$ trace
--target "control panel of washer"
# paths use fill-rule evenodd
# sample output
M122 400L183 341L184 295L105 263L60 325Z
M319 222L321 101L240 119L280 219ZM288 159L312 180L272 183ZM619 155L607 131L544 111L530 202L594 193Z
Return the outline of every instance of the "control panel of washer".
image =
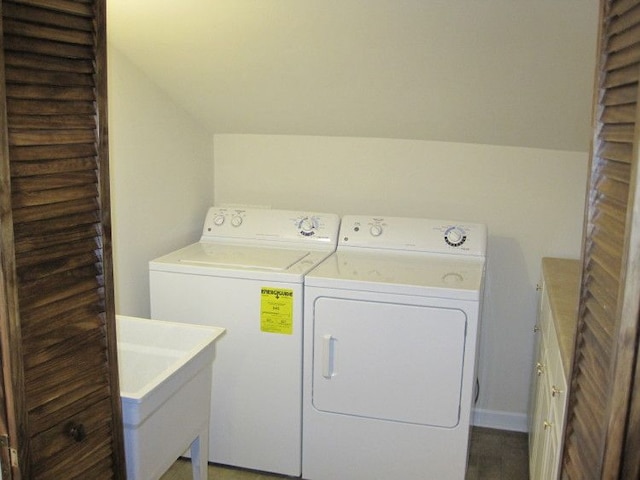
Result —
M346 247L373 248L405 251L439 253L451 253L482 256L486 255L487 230L485 225L472 223L433 219L375 216L345 215L341 222L339 241L339 247Z
M336 244L339 227L339 217L335 214L269 209L253 209L222 207L211 207L208 211L204 224L201 241L227 238L253 240L261 239L275 241L311 242L328 243Z

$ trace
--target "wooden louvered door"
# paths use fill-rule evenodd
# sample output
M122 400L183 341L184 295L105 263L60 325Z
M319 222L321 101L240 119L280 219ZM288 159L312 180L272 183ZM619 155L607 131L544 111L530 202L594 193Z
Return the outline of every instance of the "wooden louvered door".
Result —
M105 0L2 0L2 94L1 172L3 176L0 197L0 253L2 265L0 300L0 327L9 440L14 452L14 478L53 479L125 478L124 453L117 367L109 213L106 96L106 57Z
M630 435L628 418L634 414L630 396L640 388L633 381L638 349L638 319L640 299L640 197L638 190L638 114L638 83L640 76L640 0L608 0L601 3L600 47L594 116L594 138L591 158L589 192L586 209L582 280L577 335L569 400L562 478L574 480L632 478L625 469L632 457L637 459L640 451L625 451L625 438Z

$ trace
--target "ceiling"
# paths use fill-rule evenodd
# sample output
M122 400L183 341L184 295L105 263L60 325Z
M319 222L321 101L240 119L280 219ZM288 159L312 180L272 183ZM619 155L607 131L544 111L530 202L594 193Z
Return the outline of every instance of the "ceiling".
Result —
M246 133L370 137L431 140L582 151L588 151L597 26L598 0L107 0L109 46L118 50L213 133Z

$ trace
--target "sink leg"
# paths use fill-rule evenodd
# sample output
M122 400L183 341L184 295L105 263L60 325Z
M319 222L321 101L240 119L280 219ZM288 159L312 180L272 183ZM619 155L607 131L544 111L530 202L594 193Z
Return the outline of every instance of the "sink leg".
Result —
M190 449L192 469L192 474L193 480L207 480L208 476L208 429L208 425L205 425L191 445Z

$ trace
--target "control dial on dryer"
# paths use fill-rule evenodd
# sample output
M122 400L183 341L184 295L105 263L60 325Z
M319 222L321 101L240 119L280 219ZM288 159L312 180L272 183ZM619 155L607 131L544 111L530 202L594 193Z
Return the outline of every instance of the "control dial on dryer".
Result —
M304 217L299 219L297 223L297 227L301 235L306 236L310 236L314 235L316 230L318 227L317 221L312 217Z
M231 220L231 224L233 227L237 227L241 226L243 222L243 218L239 215L234 215Z
M465 230L457 226L453 226L446 229L444 236L444 239L447 244L454 247L459 247L465 242L467 238Z

